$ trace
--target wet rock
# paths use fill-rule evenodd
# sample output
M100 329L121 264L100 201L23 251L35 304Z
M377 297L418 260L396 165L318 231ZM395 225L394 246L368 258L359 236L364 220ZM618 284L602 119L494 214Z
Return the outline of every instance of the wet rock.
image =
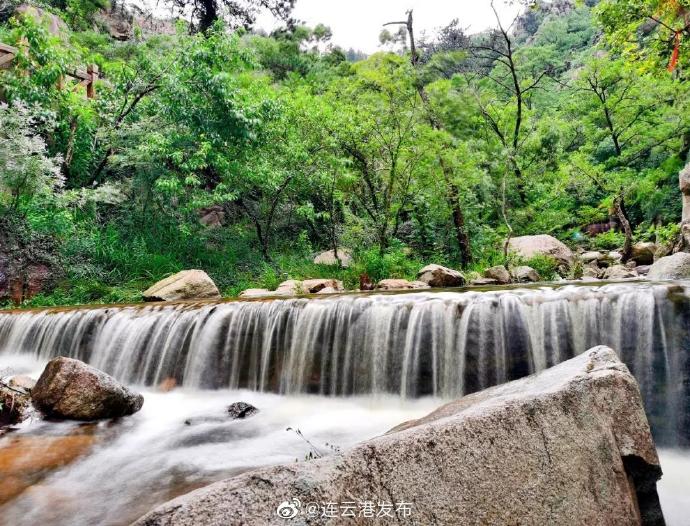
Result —
M343 292L335 289L336 288L331 287L327 287L316 293L319 294L334 294L336 293Z
M88 452L98 438L93 433L93 429L80 429L67 435L61 436L44 436L10 435L3 440L0 452L0 505L5 504L29 488L37 484L56 470L70 464Z
M653 264L648 272L647 277L652 280L675 279L685 279L690 278L690 254L681 252L668 256L662 257Z
M435 264L430 264L421 269L417 275L417 280L426 284L431 287L437 288L452 287L459 287L465 285L466 281L464 276L459 271Z
M36 380L24 375L19 375L11 378L8 383L9 387L23 390L27 392L31 391L36 385Z
M189 493L161 506L135 522L136 526L201 526L221 524L273 524L281 502L345 503L358 497L385 502L411 502L407 517L394 512L392 521L404 524L508 524L545 525L663 524L655 485L662 473L636 381L611 349L600 347L531 377L480 392L450 403L419 420L404 423L384 435L362 443L341 454L312 461L258 469Z
M527 266L519 266L511 270L512 276L516 282L520 283L537 282L541 280L540 276L536 270L531 267Z
M253 415L259 412L258 408L248 403L242 402L235 402L228 407L228 412L229 416L233 419L243 419Z
M50 417L78 420L95 420L120 417L133 414L141 409L144 401L143 397L127 388L108 375L80 361L68 358L60 357L49 361L31 394L32 400L36 408Z
M313 279L309 280L304 280L301 284L302 290L306 293L314 294L318 293L324 289L329 288L335 291L344 291L343 283L341 281L333 279Z
M404 290L423 289L427 289L431 288L428 284L420 281L415 281L411 282L407 280L403 279L386 279L379 281L376 288L379 290Z
M610 280L617 280L633 278L637 277L637 273L634 271L623 265L614 265L604 270L603 275L603 279Z
M204 271L198 270L185 270L158 282L143 293L143 297L145 301L173 301L202 299L220 299L221 295L216 285Z
M570 248L560 241L552 236L548 235L536 235L512 238L509 243L509 249L524 259L529 259L538 255L551 257L555 259L562 265L570 266L574 260L574 255Z
M652 242L641 242L633 245L632 248L631 260L640 265L649 265L653 264L656 251L657 251L657 245Z
M348 268L353 263L353 259L349 250L347 249L338 249L337 254L337 259L334 250L330 250L319 254L314 258L313 263L316 264L333 266L338 265L344 268Z
M484 277L495 280L500 284L508 284L512 282L510 274L504 266L500 265L489 268L484 271Z
M0 383L0 428L13 425L21 422L27 418L31 409L31 402L29 393L25 390L20 388L11 386L8 384Z

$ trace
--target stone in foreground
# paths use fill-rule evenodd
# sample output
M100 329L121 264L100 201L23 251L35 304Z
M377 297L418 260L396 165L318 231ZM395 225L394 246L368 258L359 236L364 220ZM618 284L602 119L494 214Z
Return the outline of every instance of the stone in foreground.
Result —
M435 288L454 287L459 287L465 285L466 281L464 276L459 271L435 264L430 264L421 269L417 276L418 281L423 282L430 286Z
M36 408L49 417L86 421L121 417L132 414L140 410L144 401L143 397L122 385L110 376L78 360L62 357L50 360L31 393L32 400Z
M509 250L515 253L519 256L525 259L530 259L535 256L548 256L554 258L561 264L569 266L574 262L574 255L570 248L560 241L552 236L548 235L535 235L533 236L525 236L513 238L509 241Z
M675 279L685 279L690 278L690 254L683 252L679 252L670 256L663 257L656 261L651 267L647 275L648 279L652 280Z
M342 454L318 460L256 470L187 494L159 507L135 523L140 526L188 526L258 524L337 524L347 521L313 516L297 506L297 517L287 521L276 516L280 503L343 503L358 499L376 502L410 503L409 517L396 516L399 524L581 525L663 525L656 487L661 471L635 379L611 349L598 347L540 374L471 395L444 406L420 420L404 423L385 435L360 444ZM352 519L352 524L369 524L363 519Z
M158 282L143 293L144 300L149 302L162 301L169 301L217 299L221 298L220 292L215 284L205 272L200 270L185 270Z

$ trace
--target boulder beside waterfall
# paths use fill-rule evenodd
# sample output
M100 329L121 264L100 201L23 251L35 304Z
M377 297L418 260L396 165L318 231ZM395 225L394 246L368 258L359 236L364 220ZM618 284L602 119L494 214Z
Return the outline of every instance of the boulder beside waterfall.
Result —
M454 287L464 286L466 282L465 277L459 271L435 264L431 264L422 268L418 273L417 280L435 288Z
M220 299L221 295L216 285L204 271L198 270L185 270L158 282L144 292L143 297L145 301L173 301L203 299Z
M424 524L566 524L571 525L664 524L655 485L662 473L635 379L611 349L598 347L541 373L461 398L418 420L404 423L382 436L366 441L339 455L317 460L255 470L198 490L158 507L135 523L140 526L188 526L284 523L276 513L282 507L297 524L326 524L321 514L331 502L338 506L355 501L391 503L394 522Z
M62 357L50 360L30 394L34 406L46 415L50 417L89 421L127 416L140 410L144 401L143 397L122 385L110 376L78 360Z
M572 265L575 257L570 248L554 237L550 235L542 234L544 235L537 235L516 237L510 239L508 247L510 251L523 258L528 260L536 256L546 256L554 258L560 264L568 266Z
M651 266L647 275L648 279L652 280L671 279L686 279L690 278L690 254L683 252L679 252L669 256L663 257L658 260Z

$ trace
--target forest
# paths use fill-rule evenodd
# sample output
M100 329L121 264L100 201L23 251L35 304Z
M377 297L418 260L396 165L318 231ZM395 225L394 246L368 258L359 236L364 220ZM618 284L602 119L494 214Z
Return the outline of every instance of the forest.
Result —
M41 306L139 301L147 285L183 269L205 269L227 298L253 286L273 289L285 279L336 277L355 290L363 273L372 279L413 278L421 266L434 262L474 275L511 257L504 248L512 235L551 234L574 249L621 250L625 259L633 242L650 241L669 247L678 239L682 205L677 180L690 152L690 117L686 66L690 65L688 12L684 1L653 0L543 1L528 4L515 21L497 15L493 29L470 35L456 18L432 35L416 31L413 13L390 12L391 24L381 28L381 51L370 55L333 46L330 27L307 27L292 17L293 0L173 0L190 16L174 21L154 20L124 6L99 0L49 0L29 5L13 0L0 0L0 42L18 51L0 70L0 256L20 268L40 267L43 285L34 294L0 298L3 305ZM348 268L313 264L316 253L347 248L355 260ZM284 22L270 34L253 29L258 9L269 9ZM556 267L550 260L529 261L546 278L556 278ZM87 68L93 82L85 89L72 75Z

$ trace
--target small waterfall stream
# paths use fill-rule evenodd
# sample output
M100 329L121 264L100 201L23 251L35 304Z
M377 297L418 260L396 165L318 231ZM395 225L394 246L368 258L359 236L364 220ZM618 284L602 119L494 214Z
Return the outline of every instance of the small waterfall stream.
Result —
M291 299L197 304L191 303L14 312L0 313L0 364L4 355L17 354L44 360L61 355L81 359L127 383L154 386L171 377L184 387L199 389L245 389L286 394L356 395L393 394L411 398L430 396L445 398L457 397L536 372L602 343L615 348L637 377L657 439L674 445L690 443L690 283L657 284L630 283L599 286L565 286L554 288L514 289L486 292L427 292L381 295L346 295L312 299Z

